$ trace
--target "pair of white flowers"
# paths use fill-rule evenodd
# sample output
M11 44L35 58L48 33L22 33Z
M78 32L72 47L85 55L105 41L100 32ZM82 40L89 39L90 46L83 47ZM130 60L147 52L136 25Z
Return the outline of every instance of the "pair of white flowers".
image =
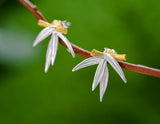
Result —
M113 58L111 54L105 52L108 50L106 48L103 53L104 53L104 56L95 56L88 58L84 60L72 69L72 71L75 71L85 67L90 66L95 64L99 64L98 65L94 78L92 87L92 91L96 88L99 83L100 83L100 101L102 101L104 94L106 90L109 78L109 74L108 70L107 63L109 63L119 75L125 83L126 81L126 79L122 70L120 66L117 61ZM45 72L47 72L50 65L50 64L54 65L54 62L56 57L58 46L58 42L59 38L61 38L68 48L69 51L74 58L75 56L75 54L73 49L70 43L66 37L62 35L62 33L58 31L57 31L56 27L57 29L56 25L51 25L49 26L48 26L41 31L37 37L33 45L34 46L35 46L43 40L50 35L51 35L51 40L50 38L49 44L47 50L46 57ZM67 28L69 27L69 23L65 22L67 21L62 21L61 24L62 27ZM55 24L57 20L54 20L54 22Z

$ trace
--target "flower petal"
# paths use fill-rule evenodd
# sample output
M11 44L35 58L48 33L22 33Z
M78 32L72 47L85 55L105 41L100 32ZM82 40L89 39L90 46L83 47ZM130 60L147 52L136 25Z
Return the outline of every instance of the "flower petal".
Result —
M49 42L46 55L46 61L45 68L45 72L47 72L49 68L51 62L52 52L53 44L54 40L53 42L53 35L51 39Z
M102 59L101 59L98 66L95 74L94 79L92 86L92 92L94 90L101 80L104 73L104 70L107 63L106 64L106 60Z
M38 35L36 39L33 44L33 46L35 46L40 42L50 35L54 30L55 32L55 27L54 26L50 26L45 28L44 28Z
M61 38L68 48L72 56L75 57L75 54L73 49L70 43L67 38L60 33L56 31L56 34Z
M53 42L52 47L52 51L51 55L52 53L51 58L51 62L53 66L55 61L55 60L58 48L58 38L56 34L54 33L53 32L51 39Z
M102 58L103 57L92 57L88 58L84 60L77 65L72 69L72 72L78 70L82 68L96 64L98 64Z
M106 90L108 84L109 74L107 65L106 64L103 76L101 81L100 82L100 101L102 102L103 97Z
M127 81L121 68L117 61L113 58L110 54L106 53L107 57L107 59L109 63L119 75L126 84Z

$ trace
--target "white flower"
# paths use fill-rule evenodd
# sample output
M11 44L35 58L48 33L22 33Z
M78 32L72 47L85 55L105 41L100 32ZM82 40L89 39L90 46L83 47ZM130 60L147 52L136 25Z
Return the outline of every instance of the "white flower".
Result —
M110 64L119 75L125 83L127 82L123 72L120 66L116 60L111 56L111 54L106 53L107 48L106 50L105 48L104 53L104 57L98 57L96 56L88 58L84 60L72 69L72 71L75 71L88 66L95 65L93 64L98 64L98 65L94 78L92 86L92 91L96 88L99 83L100 83L100 101L102 101L103 97L107 87L109 76L108 68L107 65L107 61Z
M43 40L50 35L51 35L51 40L50 38L49 44L47 50L46 57L45 72L47 72L50 65L50 64L54 65L54 62L56 57L58 46L58 38L61 38L68 48L72 56L75 57L75 54L72 47L70 43L66 37L61 34L63 33L58 32L56 29L56 25L53 25L49 26L43 29L38 35L35 41L34 42L33 46L35 46ZM60 26L62 26L59 28L68 28L68 27L70 24L65 21L62 21ZM61 22L56 20L55 19L54 23L59 22Z

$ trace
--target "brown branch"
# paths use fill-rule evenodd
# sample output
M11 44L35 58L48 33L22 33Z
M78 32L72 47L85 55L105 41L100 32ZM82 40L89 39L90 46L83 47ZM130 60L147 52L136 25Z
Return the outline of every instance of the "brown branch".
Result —
M36 5L34 5L28 0L18 0L21 4L27 8L38 20L40 19L46 21L47 21L45 18L38 9Z
M160 79L160 70L158 69L156 69L148 67L141 65L137 65L121 61L118 61L118 62L122 68L126 69L127 70L143 74L152 76L157 77L159 77ZM18 0L21 4L27 8L37 19L42 19L40 20L48 21L45 18L37 8L36 6L32 4L29 0ZM83 57L87 58L91 57L90 54L90 52L79 47L73 44L72 45L72 46L74 50L75 53ZM59 41L62 45L66 47L66 46L62 40L60 38Z

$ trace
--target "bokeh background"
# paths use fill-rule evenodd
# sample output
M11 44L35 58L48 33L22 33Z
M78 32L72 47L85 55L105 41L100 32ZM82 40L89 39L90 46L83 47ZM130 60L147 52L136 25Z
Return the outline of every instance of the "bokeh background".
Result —
M72 124L96 124L101 123L118 124L122 124L126 123L131 124L160 124L160 79L124 70L128 83L125 85L115 71L110 66L110 80L102 104L99 100L99 87L92 93L91 88L96 66L87 67L76 72L71 71L74 66L85 58L78 56L73 59L63 46L59 44L58 52L54 67L50 67L48 73L44 73L45 57L49 37L34 48L31 46L34 40L42 28L37 25L37 19L25 8L15 0L1 0L0 3L0 124L55 124L59 123ZM160 0L154 0L80 0L78 1L74 0L32 0L38 7L44 15L50 22L54 19L66 20L71 22L72 24L67 35L68 39L75 44L90 51L94 48L103 52L103 47L113 48L120 53L126 53L128 57L127 62L145 65L156 68L160 68L160 8Z

